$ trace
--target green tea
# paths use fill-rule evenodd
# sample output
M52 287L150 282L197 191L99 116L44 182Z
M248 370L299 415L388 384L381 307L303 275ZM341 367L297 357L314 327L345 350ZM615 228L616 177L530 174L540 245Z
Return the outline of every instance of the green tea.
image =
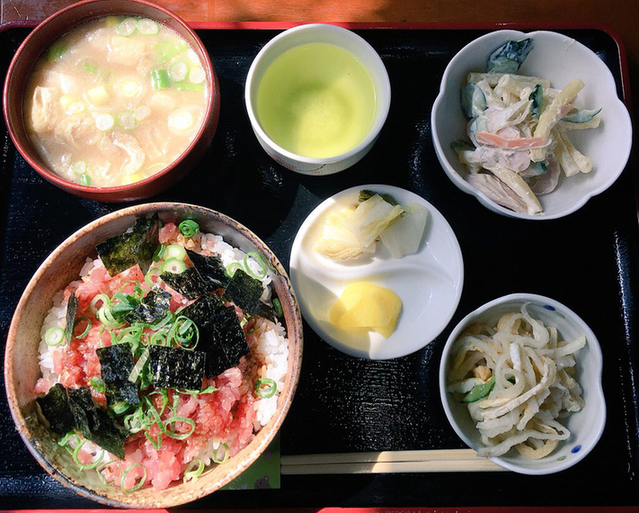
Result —
M338 46L325 43L309 43L289 50L277 58L266 71L259 86L257 96L257 115L262 128L273 141L284 149L299 155L311 158L325 158L340 155L354 148L364 139L371 129L376 109L376 91L368 72L352 53Z

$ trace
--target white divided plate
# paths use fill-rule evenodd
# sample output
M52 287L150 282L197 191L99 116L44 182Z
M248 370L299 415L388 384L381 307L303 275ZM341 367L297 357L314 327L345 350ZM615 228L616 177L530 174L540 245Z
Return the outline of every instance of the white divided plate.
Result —
M460 300L463 284L463 259L456 236L447 221L435 207L419 196L409 191L389 185L362 185L345 190L324 201L306 219L298 232L292 247L290 265L291 278L304 318L315 332L330 345L349 355L370 359L388 359L404 356L421 349L440 334L453 316ZM323 221L330 212L356 203L361 189L390 194L402 205L420 204L428 210L427 222L418 253L394 260L379 242L374 256L363 256L358 259L344 262L331 260L317 253L314 248L322 229ZM367 281L390 289L399 295L403 304L395 332L387 339L373 331L354 333L339 329L328 321L328 311L348 285L360 281Z

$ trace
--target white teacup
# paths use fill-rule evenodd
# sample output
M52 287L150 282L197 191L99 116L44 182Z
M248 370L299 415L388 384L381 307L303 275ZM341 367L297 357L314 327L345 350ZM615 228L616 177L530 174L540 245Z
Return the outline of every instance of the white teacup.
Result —
M245 89L245 103L253 130L260 144L269 155L281 165L298 173L309 175L328 175L342 171L353 165L366 155L375 142L387 117L390 106L390 83L387 71L379 55L363 38L344 28L325 24L309 24L296 27L285 31L274 38L265 45L255 58L248 73ZM258 88L266 71L275 60L288 50L309 43L327 43L336 45L352 53L368 72L374 86L376 106L374 118L370 130L361 142L347 152L327 158L311 158L296 154L283 148L273 141L261 126L256 113Z

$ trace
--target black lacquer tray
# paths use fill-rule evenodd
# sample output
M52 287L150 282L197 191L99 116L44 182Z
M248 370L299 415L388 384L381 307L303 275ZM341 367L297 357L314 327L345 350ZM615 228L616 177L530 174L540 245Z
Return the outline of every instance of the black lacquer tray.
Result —
M446 64L463 45L493 28L533 29L550 27L510 25L464 29L448 26L403 25L391 27L352 25L380 54L389 72L393 94L390 116L373 151L353 168L329 177L304 177L281 168L263 152L251 131L243 100L244 79L254 56L284 25L248 24L241 30L198 24L200 34L218 71L223 103L218 132L203 162L183 181L155 199L198 204L221 211L243 223L261 237L287 266L293 239L304 218L325 198L346 188L362 184L385 183L409 189L433 203L447 219L458 236L465 262L465 285L460 305L451 323L435 341L417 353L390 361L362 361L333 350L305 325L304 357L298 391L281 432L281 450L284 455L330 452L464 448L448 424L439 400L437 373L442 348L452 328L464 315L487 301L511 292L533 292L553 297L577 312L597 334L604 353L604 386L608 407L608 422L601 442L585 460L562 474L540 477L503 473L467 473L312 476L283 476L281 490L221 491L190 505L201 508L246 508L324 506L613 505L639 504L639 467L637 371L639 360L635 297L639 256L632 162L614 186L565 219L530 223L494 214L451 184L436 160L430 133L430 113ZM3 125L0 177L0 340L4 346L12 313L27 282L45 257L64 239L86 223L123 206L78 199L43 181L16 152ZM0 398L0 508L86 508L98 505L74 494L45 473L30 455L15 430L7 407L3 382ZM591 26L563 26L558 30L590 47L608 64L617 81L619 96L627 79L623 53L613 35ZM30 29L6 25L0 35L0 67L3 77L14 51Z

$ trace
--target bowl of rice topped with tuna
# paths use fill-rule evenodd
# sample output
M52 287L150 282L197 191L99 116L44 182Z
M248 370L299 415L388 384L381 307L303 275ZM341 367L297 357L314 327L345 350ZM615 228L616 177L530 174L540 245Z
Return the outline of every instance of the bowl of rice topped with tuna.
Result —
M289 279L277 258L260 239L242 225L218 212L186 204L156 203L127 208L94 221L67 239L45 260L28 285L18 305L10 327L5 358L5 378L10 408L17 427L29 450L51 475L84 496L111 506L172 507L200 498L229 483L258 458L274 437L289 409L299 376L302 346L301 318Z

